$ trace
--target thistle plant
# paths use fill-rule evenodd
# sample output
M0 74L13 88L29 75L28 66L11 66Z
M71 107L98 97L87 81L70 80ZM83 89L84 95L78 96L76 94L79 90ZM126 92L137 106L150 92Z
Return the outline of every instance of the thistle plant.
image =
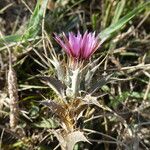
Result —
M60 60L53 49L51 52L51 58L47 58L54 67L56 72L56 78L52 77L42 77L42 81L46 84L49 85L58 96L57 101L53 100L43 101L41 103L48 106L51 110L51 111L55 113L59 120L64 131L58 134L56 132L54 133L60 142L61 144L63 139L64 144L61 145L62 149L67 149L71 150L70 145L68 148L69 142L67 137L76 139L72 145L80 141L88 141L83 134L77 127L77 123L83 112L87 107L87 105L92 104L100 106L99 102L97 101L98 97L93 97L92 94L99 86L101 86L100 82L98 82L98 86L91 86L92 79L94 74L98 68L100 64L99 62L99 58L91 62L91 57L96 50L101 46L102 42L96 35L95 37L95 32L93 33L86 31L83 35L78 31L77 35L71 32L66 36L64 32L62 38L56 34L54 38L56 41L63 49L67 55L67 59ZM80 135L80 139L73 136L75 135ZM106 80L109 78L105 78L105 82ZM75 133L78 132L78 134Z
M89 63L88 62L93 53L100 47L101 43L98 38L98 37L95 36L95 32L93 33L89 33L86 31L83 36L82 36L80 32L78 30L78 34L76 35L70 31L68 39L67 37L63 32L63 40L58 36L55 33L55 39L58 43L65 51L67 53L68 63L66 67L67 72L66 74L68 79L68 83L65 84L69 85L67 87L67 96L76 97L79 93L81 89L81 81L85 80L84 79L85 74L88 69Z
M52 149L57 149L61 146L62 150L97 149L149 149L150 145L149 140L149 118L148 111L149 106L150 77L149 70L150 66L149 61L149 52L148 31L149 15L148 8L150 1L138 0L136 2L123 0L112 0L101 1L98 6L96 1L89 1L86 3L82 1L38 0L32 4L33 1L16 1L12 3L7 0L2 0L0 11L0 24L1 28L0 37L0 107L2 103L2 109L0 108L0 131L1 135L0 142L0 149L47 149L47 145ZM95 32L76 33L55 33L53 41L56 45L54 49L48 34L55 31L71 30L77 27L80 28L81 26L100 31L97 36ZM109 42L105 46L102 51L108 55L100 55L102 43L109 38ZM38 86L37 77L51 88L50 92L46 86ZM38 106L39 98L41 97L40 93L44 94L43 99L40 103L49 107L50 110L44 107ZM80 141L91 142L92 146L85 144L75 144ZM33 51L37 54L42 61L42 63L34 57ZM114 72L115 76L114 78L106 74ZM112 79L114 83L103 86ZM18 12L18 8L20 13L11 14L14 10ZM136 15L137 21L131 21ZM92 57L97 50L98 55ZM57 137L59 144L54 148L57 143L56 139ZM7 55L6 49L8 49L9 55ZM42 73L40 77L37 71ZM26 20L28 19L31 12L30 20ZM103 71L98 70L104 67ZM8 84L8 91L5 89ZM32 57L35 62L31 62ZM7 122L9 117L9 127ZM52 133L56 138L52 138ZM16 73L13 68L15 65ZM7 61L9 57L9 66ZM40 50L44 51L43 55ZM43 67L38 67L37 64ZM19 81L17 82L17 76ZM138 13L145 12L142 14Z

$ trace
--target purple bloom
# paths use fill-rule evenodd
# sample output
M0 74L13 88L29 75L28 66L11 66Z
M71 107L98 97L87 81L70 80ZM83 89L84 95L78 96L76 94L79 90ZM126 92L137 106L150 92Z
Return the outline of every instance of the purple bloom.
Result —
M63 40L58 36L55 34L55 39L66 52L69 55L75 59L79 60L79 59L83 60L85 59L89 59L92 54L100 47L100 40L99 42L98 37L95 37L95 32L93 33L89 33L86 31L83 36L82 36L79 31L77 35L73 34L75 33L69 32L69 35L67 39L67 37L63 32Z

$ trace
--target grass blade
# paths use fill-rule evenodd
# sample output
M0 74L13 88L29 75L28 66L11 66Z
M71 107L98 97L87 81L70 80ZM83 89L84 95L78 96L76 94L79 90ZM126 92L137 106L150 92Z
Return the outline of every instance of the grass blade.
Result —
M10 36L6 36L2 38L0 38L0 44L4 42L18 42L21 38L23 36L19 35L8 35Z
M124 18L119 19L117 23L111 25L107 28L105 29L98 35L101 40L102 38L102 41L104 41L110 37L112 33L113 33L118 30L122 27L134 17L143 10L146 6L150 5L150 2L146 2L146 3L140 5L136 8L123 17Z
M12 35L6 36L2 38L0 38L0 44L4 42L18 42L24 40L28 40L30 38L35 38L39 32L40 31L40 27L42 20L43 13L46 8L48 0L44 0L40 6L40 0L38 0L38 1L35 8L33 13L28 24L27 30L24 35Z
M31 17L29 22L27 31L24 36L23 39L27 39L33 37L31 38L35 37L36 37L36 36L39 32L40 31L40 27L43 15L43 13L46 8L48 0L44 0L40 6L40 0L38 0L37 4L33 13Z
M126 3L126 0L121 0L117 5L114 16L112 22L113 25L115 23L118 22L119 19L122 14L123 11Z

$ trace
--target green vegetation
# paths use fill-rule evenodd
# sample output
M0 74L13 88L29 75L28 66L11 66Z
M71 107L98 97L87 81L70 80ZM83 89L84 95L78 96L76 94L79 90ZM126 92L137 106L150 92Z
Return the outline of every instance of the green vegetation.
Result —
M86 149L93 150L110 150L135 149L150 150L150 55L150 16L150 2L143 0L93 0L89 1L85 0L17 0L13 1L9 0L1 0L0 3L0 149L5 150L51 150L55 149L70 150L82 150ZM81 81L81 89L76 97L67 96L64 98L62 92L65 88L65 94L70 91L65 87L70 85L70 81L75 73L67 70L68 60L67 56L54 39L54 32L61 37L63 31L66 35L70 32L77 33L79 30L82 34L87 31L96 32L102 45L93 55L91 59L84 62L88 64L87 70L87 74L81 74L87 79ZM67 83L64 81L60 66L68 73ZM71 73L74 74L69 79Z

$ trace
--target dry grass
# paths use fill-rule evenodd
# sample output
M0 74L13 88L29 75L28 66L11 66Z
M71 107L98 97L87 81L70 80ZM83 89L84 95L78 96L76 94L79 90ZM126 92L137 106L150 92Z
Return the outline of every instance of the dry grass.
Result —
M142 0L134 1L129 0L121 3L119 14L115 12L117 8L118 0L112 0L100 1L95 0L89 1L50 1L46 8L42 10L39 18L30 18L34 12L36 1L18 0L13 1L9 0L0 0L0 29L2 41L0 38L0 149L17 150L38 149L42 150L55 149L67 149L69 144L74 144L80 140L91 142L81 142L75 145L75 150L85 149L94 150L133 149L150 150L150 60L150 38L149 34L150 14L148 8L139 14L119 31L114 33L110 38L105 41L99 51L95 53L91 61L98 59L97 63L100 64L94 74L89 91L82 91L79 99L75 99L70 102L61 101L61 96L57 95L63 87L61 84L56 81L57 77L56 66L52 64L52 56L55 56L63 64L67 60L66 56L53 39L52 35L53 31L58 33L79 30L83 31L87 30L91 31L95 30L98 33L103 29L107 28L110 24L117 22L117 17L120 18L126 14L139 4L143 2ZM23 36L17 42L13 42L18 38L16 36L8 39L4 39L6 35L13 35L17 33ZM51 100L46 107L41 101L46 99ZM49 83L50 87L43 84L43 77ZM69 141L71 137L75 140L73 142ZM89 93L92 90L94 91L91 96ZM106 82L105 77L110 77ZM99 83L103 86L98 87ZM39 24L38 19L42 21ZM27 25L29 21L31 26ZM56 89L54 92L51 88ZM49 76L53 78L45 78ZM36 34L37 28L39 30ZM10 53L12 56L8 57Z

